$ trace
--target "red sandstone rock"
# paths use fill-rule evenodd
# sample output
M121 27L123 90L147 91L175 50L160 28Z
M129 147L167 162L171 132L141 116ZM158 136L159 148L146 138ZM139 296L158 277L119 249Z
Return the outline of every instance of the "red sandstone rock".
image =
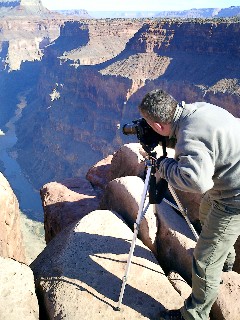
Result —
M184 300L187 299L190 294L191 294L192 290L191 288L187 283L177 272L172 271L168 274L168 278L171 283L175 289L184 299Z
M142 177L144 176L145 160L147 153L143 149L140 143L130 143L122 146L113 156L110 169L109 176L110 180L121 177L126 176L137 176Z
M191 279L192 254L195 243L193 240L193 236L184 219L175 212L169 205L163 203L157 206L157 211L154 206L150 205L144 216L140 226L138 236L147 247L154 253L158 260L167 272L175 270L190 283ZM139 177L133 176L128 176L115 179L109 183L101 200L100 204L100 208L115 211L122 216L125 221L132 229L137 218L140 202L141 202L144 183ZM147 197L144 209L149 202Z
M187 209L187 214L190 220L193 224L198 224L199 222L199 206L201 201L202 195L202 194L187 192L182 191L177 189L175 189L175 191L183 206L183 207Z
M39 307L35 291L34 279L32 270L27 266L12 259L0 257L0 295L1 299L0 308L0 320L39 320Z
M109 171L111 166L111 162L113 157L114 156L110 155L108 157L100 161L90 168L87 173L86 177L89 182L94 186L99 187L102 189L104 189L109 181Z
M183 217L175 212L172 207L167 204L163 201L160 205L157 206L158 230L156 238L156 244L158 255L157 253L158 260L164 269L167 273L174 270L190 284L191 282L192 260L192 255L196 244L195 239L192 233Z
M139 206L141 201L144 184L143 180L141 178L134 176L128 176L115 179L110 182L106 188L103 196L100 203L100 208L105 209L112 210L118 212L128 224L132 230L138 214ZM153 208L151 205L145 214L140 226L139 233L139 237L148 248L157 256L157 250L155 240L156 240L157 226L157 219L154 213Z
M17 199L5 177L0 172L0 256L12 258L20 262L26 262L25 252L20 225L20 218L19 205Z
M44 216L45 238L47 243L59 232L73 222L80 219L98 207L99 202L97 194L94 190L91 185L86 179L78 178L74 178L59 182L52 182L44 185L40 191L44 212Z
M223 284L221 284L218 296L216 301L212 308L211 317L212 320L217 320L221 319L226 320L240 320L240 311L239 296L240 280L240 276L238 273L231 271L233 272L224 273L222 274Z

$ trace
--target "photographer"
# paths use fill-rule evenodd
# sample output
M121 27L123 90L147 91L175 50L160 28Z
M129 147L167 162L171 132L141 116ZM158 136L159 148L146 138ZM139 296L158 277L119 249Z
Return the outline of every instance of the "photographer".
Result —
M172 96L161 90L155 90L148 93L143 99L139 107L140 112L152 129L160 135L176 139L175 152L175 159L169 158L159 159L159 175L175 188L185 191L200 193L204 195L201 202L199 218L202 225L202 230L193 253L192 276L192 293L180 310L165 311L160 318L174 320L182 319L189 320L207 320L212 306L217 297L222 271L228 271L232 270L235 258L234 244L240 233L240 145L239 141L240 133L240 124L238 119L222 108L205 102L198 102L191 104L179 104Z

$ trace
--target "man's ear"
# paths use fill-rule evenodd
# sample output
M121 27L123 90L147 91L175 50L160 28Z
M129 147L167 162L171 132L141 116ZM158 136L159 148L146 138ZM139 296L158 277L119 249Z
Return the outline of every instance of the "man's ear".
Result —
M152 125L153 129L158 133L161 133L163 129L163 127L160 123L156 122L153 122Z

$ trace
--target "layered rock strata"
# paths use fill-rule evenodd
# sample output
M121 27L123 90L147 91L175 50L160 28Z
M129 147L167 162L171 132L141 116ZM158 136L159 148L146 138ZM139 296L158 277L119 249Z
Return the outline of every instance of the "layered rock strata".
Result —
M21 166L27 170L28 175L37 188L51 180L60 180L72 176L84 176L90 166L118 149L123 143L137 141L136 137L125 137L121 131L121 125L139 117L137 106L146 92L157 87L162 87L180 101L193 102L198 100L210 102L226 109L234 115L239 116L240 89L239 76L240 65L238 45L239 41L239 22L223 21L203 21L151 20L88 20L65 23L58 39L45 49L40 68L40 76L37 83L37 90L28 95L28 106L17 126L17 134L19 138L16 148ZM26 128L27 123L34 124Z
M44 54L43 49L58 37L60 33L60 26L63 22L59 19L50 20L46 19L42 19L37 21L34 19L17 19L11 20L0 17L0 29L2 30L0 33L0 46L1 66L0 71L6 70L11 71L21 69L23 63L27 61L32 62L41 61Z

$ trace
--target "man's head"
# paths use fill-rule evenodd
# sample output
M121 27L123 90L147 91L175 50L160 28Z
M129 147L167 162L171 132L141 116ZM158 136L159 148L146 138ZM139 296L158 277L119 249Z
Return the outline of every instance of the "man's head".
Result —
M176 109L178 103L173 97L162 90L156 89L146 94L139 106L139 109L141 114L152 128L158 133L164 136L169 136L171 129L171 125Z

